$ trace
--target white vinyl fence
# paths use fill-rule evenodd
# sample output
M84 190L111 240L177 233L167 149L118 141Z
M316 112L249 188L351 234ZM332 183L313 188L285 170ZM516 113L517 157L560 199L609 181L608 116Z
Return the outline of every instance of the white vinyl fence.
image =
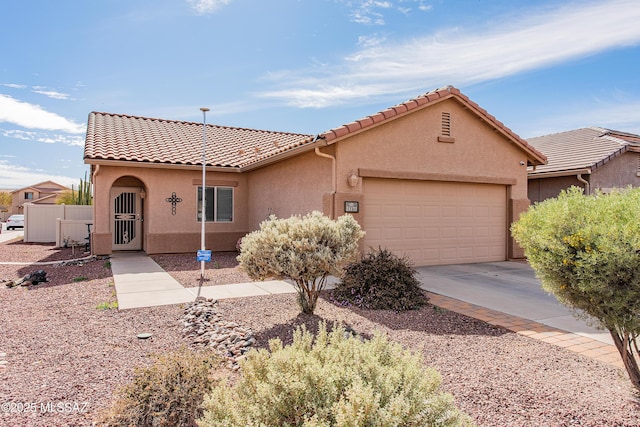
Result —
M65 246L66 241L68 245L75 244L84 244L88 240L84 240L89 236L88 227L93 224L93 206L66 205L37 205L28 203L24 205L25 222L24 231L24 242L55 243L57 247Z

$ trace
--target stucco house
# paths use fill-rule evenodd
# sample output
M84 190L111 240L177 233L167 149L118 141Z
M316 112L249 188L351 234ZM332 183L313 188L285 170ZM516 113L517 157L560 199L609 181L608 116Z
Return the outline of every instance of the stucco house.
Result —
M47 205L55 204L58 195L66 191L70 191L71 189L52 181L45 181L33 185L15 190L11 192L12 198L12 203L9 209L9 214L22 214L24 211L24 204L27 203Z
M508 233L509 224L528 208L527 187L527 167L545 164L546 157L454 87L448 85L366 117L318 134L299 134L206 125L206 247L215 251L234 251L238 239L254 229L271 214L281 218L318 210L334 218L347 213L355 216L366 232L362 248L381 246L410 257L416 265L426 265L505 260L523 255ZM90 166L95 195L92 252L106 255L118 250L143 250L148 253L194 253L200 248L203 124L94 112L89 115L84 158Z
M597 189L607 192L614 188L636 187L640 186L640 135L598 127L587 127L579 129L527 139L528 143L547 156L548 164L532 166L529 171L529 182L528 197L532 203L555 197L564 189L574 186L583 187L585 194L591 194Z

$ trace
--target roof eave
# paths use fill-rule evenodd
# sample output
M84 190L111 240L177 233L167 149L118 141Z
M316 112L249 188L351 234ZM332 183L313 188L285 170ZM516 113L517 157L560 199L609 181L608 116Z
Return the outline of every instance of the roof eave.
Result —
M528 179L551 178L555 177L572 176L580 174L592 174L592 168L577 168L579 169L574 169L555 171L540 172L530 171L528 173Z
M124 166L138 168L157 168L166 169L189 170L202 170L202 165L190 165L167 163L162 163L146 162L123 160L97 159L91 159L85 158L83 163L91 165L112 166L116 166L120 167ZM209 171L235 173L241 172L240 167L228 166L207 166L205 170Z

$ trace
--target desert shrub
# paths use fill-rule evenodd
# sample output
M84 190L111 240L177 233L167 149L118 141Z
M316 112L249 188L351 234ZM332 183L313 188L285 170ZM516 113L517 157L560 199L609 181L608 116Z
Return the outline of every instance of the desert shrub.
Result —
M373 309L386 309L400 311L418 309L427 303L428 297L420 288L420 281L416 278L417 272L408 259L399 257L388 250L379 248L378 250L372 250L359 261L350 264L346 267L341 281L331 293L331 300L338 305L354 305L362 308Z
M573 187L557 197L532 206L512 227L512 233L517 242L522 246L529 261L542 283L543 288L554 295L561 303L588 315L609 332L620 354L632 384L640 391L640 355L638 339L640 335L640 188L621 190L607 195L599 194L584 196L581 188Z
M278 219L274 216L262 222L259 229L243 237L241 245L241 253L237 258L242 268L252 279L261 280L274 277L283 277L291 279L295 285L301 310L305 313L313 314L320 291L325 287L327 277L331 275L340 275L344 266L356 257L358 249L357 242L364 234L359 225L351 215L345 215L333 220L316 211L304 216L295 215L287 219Z
M437 371L424 367L419 357L390 342L378 334L371 340L365 341L346 333L344 328L335 325L329 333L325 324L321 323L316 338L303 327L295 331L292 345L284 346L279 339L270 340L269 350L252 351L242 364L241 376L233 386L222 382L204 399L204 417L198 421L200 427L221 426L229 427L262 426L386 426L455 426L468 424L469 419L455 407L452 396L439 391L441 379Z
M201 405L204 395L212 389L214 382L209 375L215 360L211 354L200 353L187 349L182 350L164 355L154 356L155 360L151 366L136 369L133 380L116 392L115 399L110 409L103 413L97 425L109 427L148 426L160 427L185 426L196 426L195 420L202 415Z

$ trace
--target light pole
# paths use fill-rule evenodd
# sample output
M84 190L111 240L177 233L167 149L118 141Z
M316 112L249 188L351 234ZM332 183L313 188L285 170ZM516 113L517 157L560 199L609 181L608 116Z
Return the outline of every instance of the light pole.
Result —
M201 250L205 252L205 234L206 212L206 113L210 109L202 106L200 109L203 114L203 133L202 156L202 197L201 220ZM201 280L204 281L205 262L204 259L201 263Z

